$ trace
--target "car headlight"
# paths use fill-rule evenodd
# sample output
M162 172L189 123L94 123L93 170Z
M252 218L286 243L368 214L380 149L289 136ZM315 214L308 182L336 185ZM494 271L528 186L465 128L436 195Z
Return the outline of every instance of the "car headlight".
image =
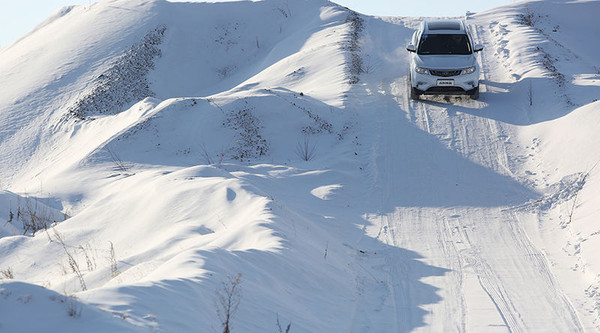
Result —
M471 66L473 67L466 68L462 70L461 74L471 74L475 72L476 67L475 66Z
M415 67L415 71L420 74L429 74L429 73L428 69L419 67L417 67L419 66Z

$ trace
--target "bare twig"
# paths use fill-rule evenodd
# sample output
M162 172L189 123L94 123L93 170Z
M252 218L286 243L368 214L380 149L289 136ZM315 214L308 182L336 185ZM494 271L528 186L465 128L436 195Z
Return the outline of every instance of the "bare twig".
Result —
M291 328L291 320L290 322L287 326L285 330L285 332L282 328L281 323L280 325L279 315L277 315L277 326L279 333L289 333Z
M224 114L226 114L226 113L222 107L218 104L216 103L214 99L210 98L207 98L206 101L210 104L214 105L216 107Z
M214 164L214 161L211 155L208 151L205 144L203 143L201 144L200 145L201 153L203 157L205 162L207 165L211 165Z
M79 248L84 255L86 260L86 264L88 269L88 271L92 271L96 268L96 264L94 259L88 255L88 251L81 245L80 244ZM86 247L89 249L90 247L88 243Z
M533 104L533 93L532 84L530 81L528 94L529 100L529 105L532 106Z
M116 168L118 170L125 173L129 171L129 167L123 162L119 156L108 147L105 147L106 151L108 152L110 157Z
M87 290L87 287L80 269L78 263L68 249L67 246L62 238L60 234L57 230L53 228L53 230L56 240L62 245L63 249L66 254L68 258L68 262L72 272L76 274L79 280L81 287L83 291Z

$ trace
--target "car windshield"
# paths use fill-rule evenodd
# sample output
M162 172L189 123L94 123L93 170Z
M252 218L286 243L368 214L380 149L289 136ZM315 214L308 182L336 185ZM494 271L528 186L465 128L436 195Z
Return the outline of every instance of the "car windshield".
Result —
M450 55L454 54L459 55L466 55L472 53L470 44L466 34L423 34L420 41L418 49L418 54L423 55Z

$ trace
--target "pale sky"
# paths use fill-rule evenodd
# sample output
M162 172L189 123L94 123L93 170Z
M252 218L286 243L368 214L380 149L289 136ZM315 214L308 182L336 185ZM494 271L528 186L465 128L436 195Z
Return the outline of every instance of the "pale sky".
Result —
M515 0L414 0L332 0L335 2L364 14L384 16L454 16L463 15L467 11L476 12L515 2ZM0 0L0 48L4 47L16 40L50 15L63 6L81 4L91 4L97 0Z

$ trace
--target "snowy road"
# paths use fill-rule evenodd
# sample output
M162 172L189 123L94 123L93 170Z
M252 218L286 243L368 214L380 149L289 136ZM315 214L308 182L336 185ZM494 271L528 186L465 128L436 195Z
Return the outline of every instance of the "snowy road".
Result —
M369 96L378 107L366 104L361 107L377 111L373 116L378 120L373 131L377 133L371 158L372 178L371 206L376 207L377 212L367 213L367 234L388 245L414 252L430 271L426 272L406 259L386 253L385 264L381 269L388 277L387 287L382 289L380 297L387 300L389 314L395 318L394 331L529 332L584 332L576 311L557 283L543 252L534 246L523 229L521 219L531 214L521 208L539 195L524 186L529 180L521 174L517 150L513 146L513 130L503 122L484 116L503 112L509 105L486 91L497 91L494 73L504 70L491 60L483 65L485 76L481 101L472 101L467 98L450 98L436 97L416 102L408 100L406 77L389 78L365 84L361 93ZM479 30L479 39L491 48L490 37ZM361 264L379 268L376 255ZM411 285L410 280L425 283ZM360 332L360 325L352 328ZM364 281L376 281L365 277Z

